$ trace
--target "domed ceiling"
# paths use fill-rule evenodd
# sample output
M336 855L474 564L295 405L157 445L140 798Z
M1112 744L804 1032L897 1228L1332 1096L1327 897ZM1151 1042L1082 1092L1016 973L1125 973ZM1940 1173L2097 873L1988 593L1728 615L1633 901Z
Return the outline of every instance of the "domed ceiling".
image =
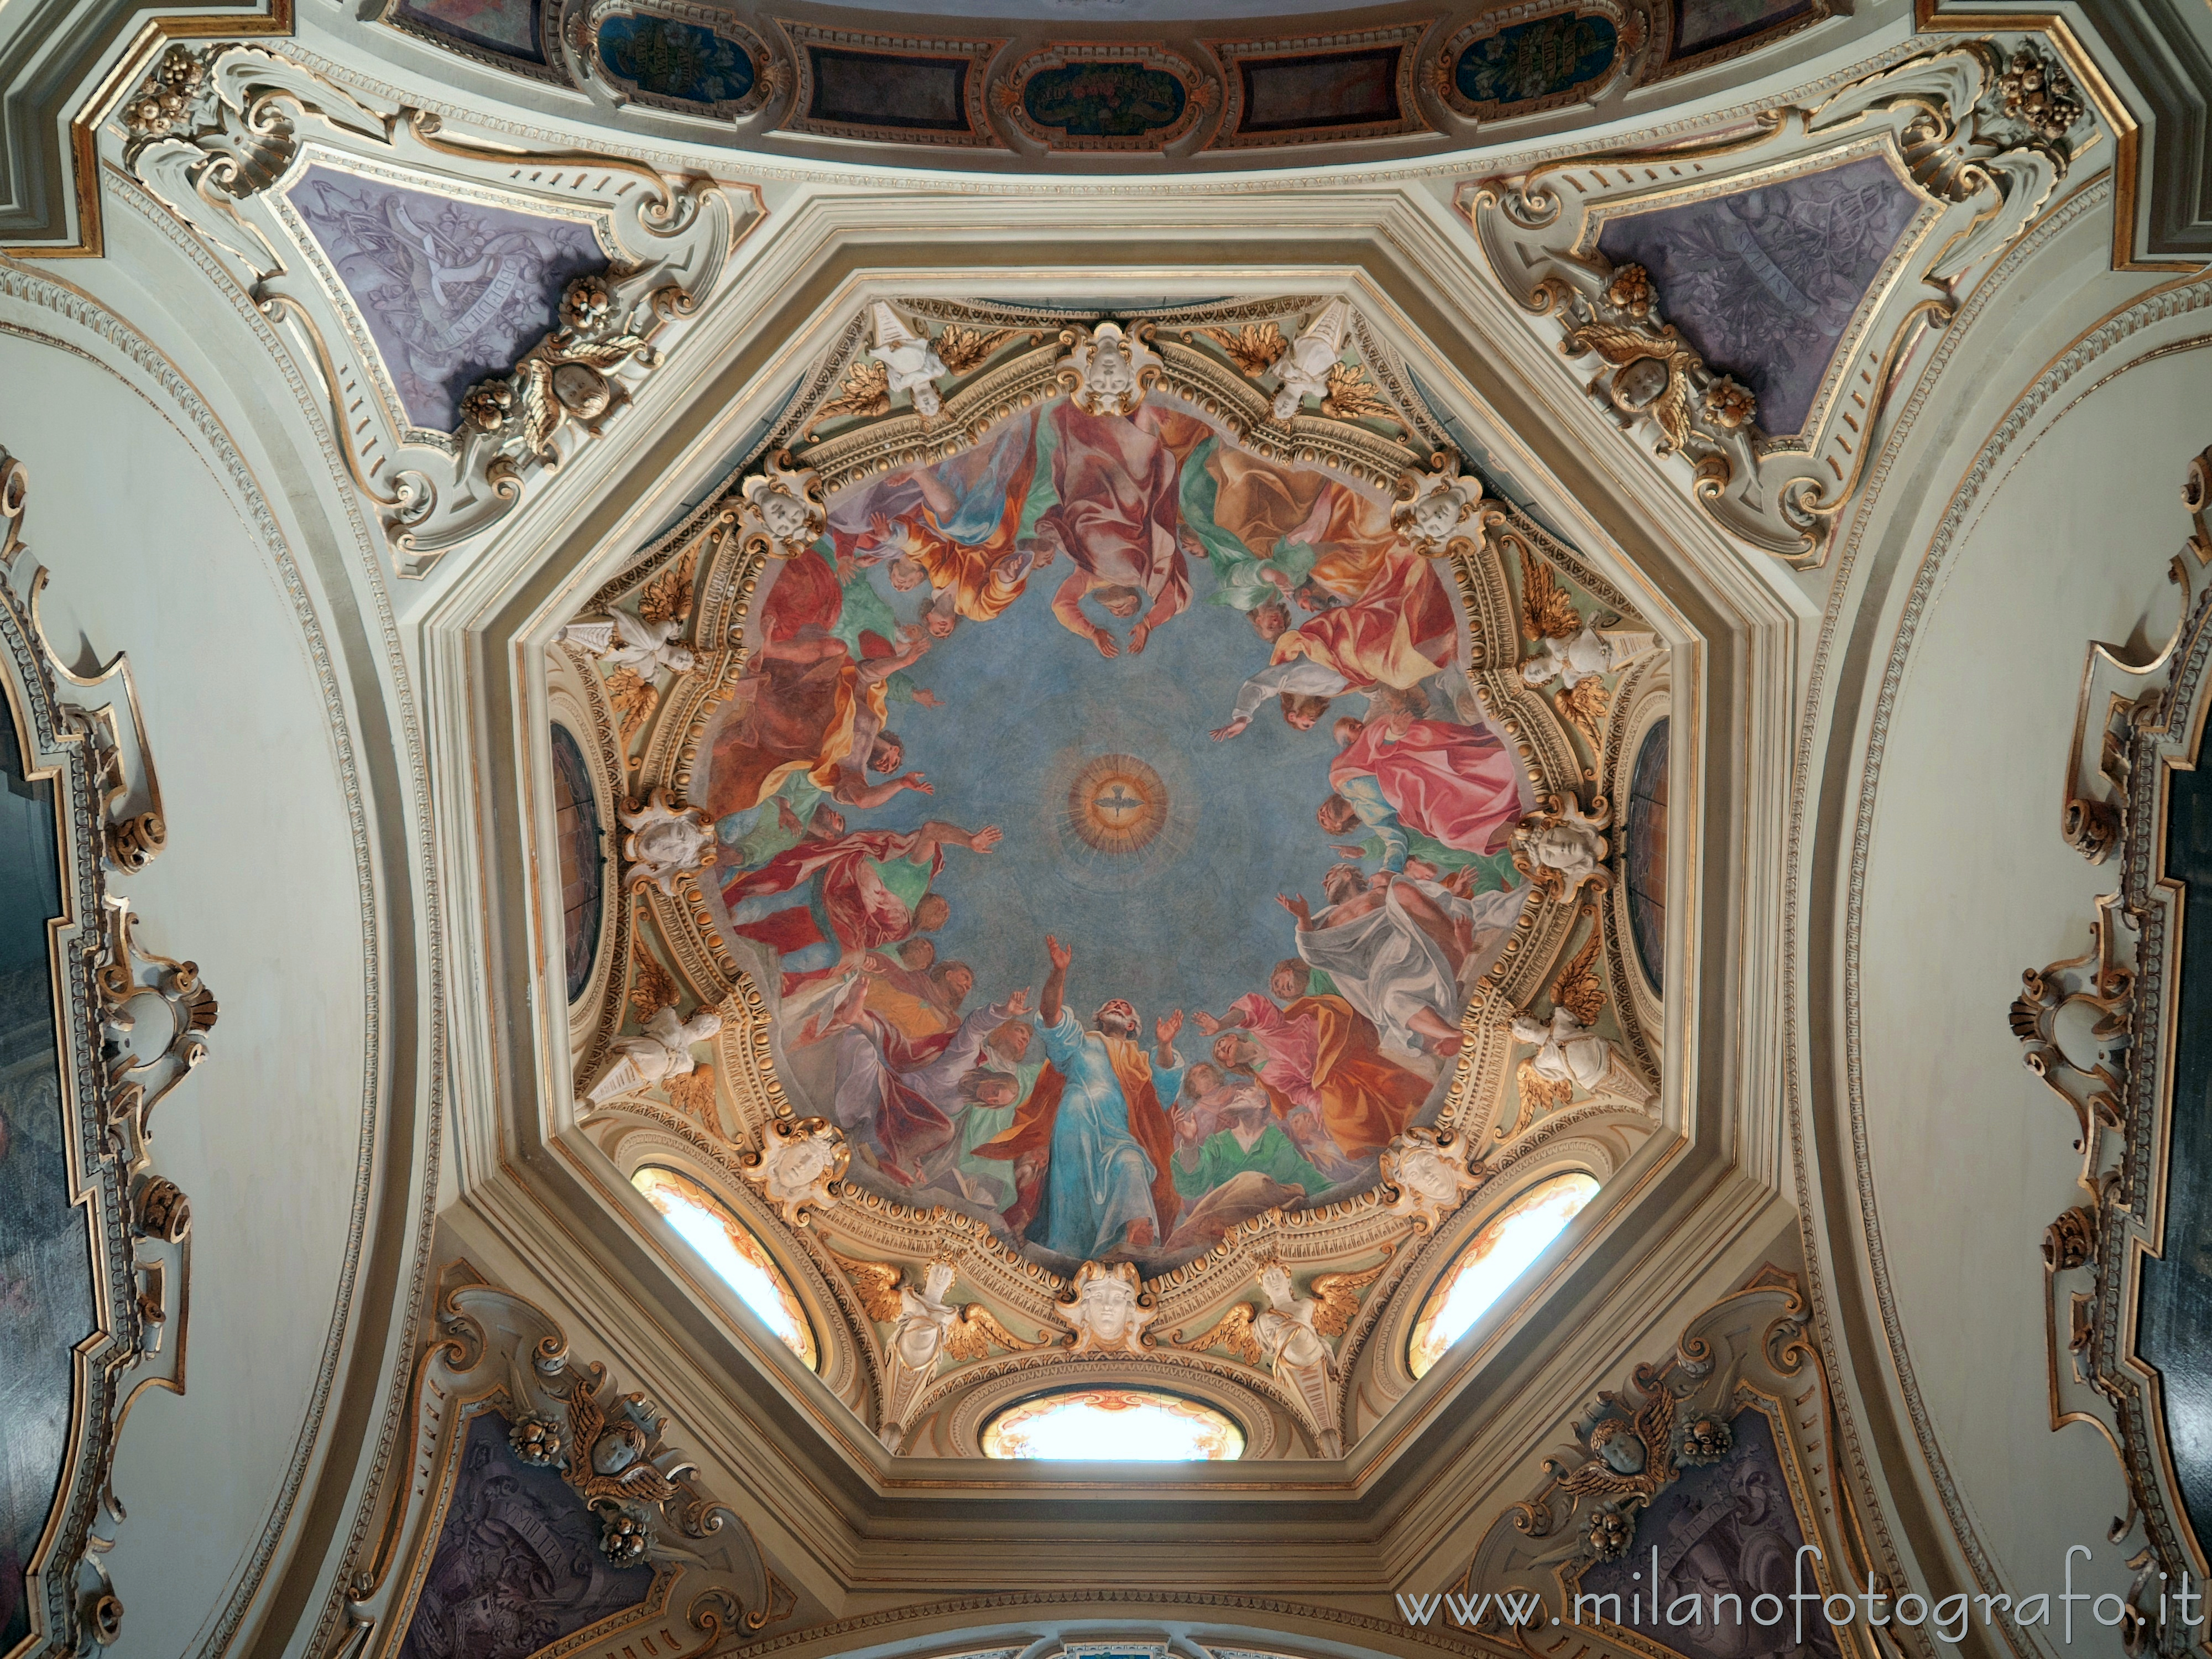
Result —
M1060 1383L1145 1382L1225 1412L1253 1456L1337 1456L1413 1384L1421 1307L1475 1231L1550 1176L1602 1182L1656 1127L1664 883L1667 653L1626 596L1463 463L1400 361L1346 300L1322 296L1097 313L935 299L870 303L757 447L756 460L600 591L551 647L548 683L598 757L619 830L623 889L602 945L589 908L565 913L568 959L601 958L576 1011L578 1101L619 1165L684 1172L778 1262L830 1381L895 1449L973 1456L998 1409Z

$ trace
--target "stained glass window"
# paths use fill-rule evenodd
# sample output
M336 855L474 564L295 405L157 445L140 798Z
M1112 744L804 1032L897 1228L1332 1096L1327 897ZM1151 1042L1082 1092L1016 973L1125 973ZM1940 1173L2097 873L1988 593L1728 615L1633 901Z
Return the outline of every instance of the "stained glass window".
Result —
M1462 1337L1548 1245L1599 1189L1596 1179L1577 1172L1545 1182L1520 1196L1479 1231L1431 1290L1416 1322L1409 1346L1408 1366L1416 1377L1422 1376Z
M678 1233L810 1369L818 1369L815 1339L798 1297L765 1248L728 1208L695 1182L665 1169L648 1167L639 1170L631 1180Z
M1020 1401L999 1413L986 1426L981 1441L986 1455L996 1458L1112 1461L1230 1461L1242 1456L1245 1443L1242 1430L1233 1419L1211 1406L1164 1392L1126 1388L1092 1388L1057 1392Z

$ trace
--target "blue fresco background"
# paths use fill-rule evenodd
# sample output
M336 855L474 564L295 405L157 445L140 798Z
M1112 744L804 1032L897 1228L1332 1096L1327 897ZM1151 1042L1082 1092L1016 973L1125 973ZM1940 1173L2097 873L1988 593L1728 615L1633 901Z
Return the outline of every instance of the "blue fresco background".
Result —
M978 994L1000 999L1018 988L1042 988L1048 931L1075 948L1068 999L1082 1015L1111 996L1128 995L1148 1021L1171 1007L1219 1012L1239 994L1264 989L1273 963L1295 953L1292 919L1273 902L1278 890L1302 890L1319 906L1321 872L1334 855L1312 811L1329 792L1326 772L1336 750L1325 722L1307 732L1291 731L1270 702L1240 738L1218 745L1206 734L1226 720L1243 678L1266 665L1269 652L1240 613L1205 602L1213 582L1202 561L1194 570L1194 604L1152 636L1142 657L1107 659L1053 617L1050 597L1072 567L1063 558L1035 576L1020 601L990 624L964 623L910 670L912 680L949 705L938 710L895 703L891 725L907 741L907 766L924 771L938 789L934 798L908 793L854 823L902 830L942 817L967 830L997 823L1006 837L988 858L951 848L937 888L951 903L951 919L936 936L939 959L964 959L978 970ZM1146 866L1142 884L1116 891L1115 867L1054 828L1065 800L1067 754L1131 753L1152 764L1170 787L1170 822L1152 849L1125 862ZM894 594L877 578L903 619L918 614L920 595ZM1125 641L1128 625L1086 606ZM1364 699L1346 697L1338 712L1359 714Z

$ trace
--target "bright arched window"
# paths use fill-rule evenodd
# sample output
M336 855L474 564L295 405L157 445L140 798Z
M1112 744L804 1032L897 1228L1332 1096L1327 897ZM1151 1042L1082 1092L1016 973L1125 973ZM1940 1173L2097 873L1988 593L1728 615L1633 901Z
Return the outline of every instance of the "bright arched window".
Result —
M764 1246L722 1202L690 1179L668 1170L647 1166L633 1176L632 1183L738 1296L811 1369L818 1369L816 1342L799 1298Z
M1422 1376L1476 1322L1598 1192L1598 1181L1579 1171L1546 1181L1522 1194L1480 1230L1432 1288L1421 1310L1409 1344L1408 1364L1413 1376Z
M1239 1425L1224 1413L1200 1402L1156 1390L1121 1388L1087 1388L1058 1392L1019 1401L998 1413L985 1427L981 1442L986 1455L996 1458L1112 1461L1230 1461L1242 1456L1246 1440Z

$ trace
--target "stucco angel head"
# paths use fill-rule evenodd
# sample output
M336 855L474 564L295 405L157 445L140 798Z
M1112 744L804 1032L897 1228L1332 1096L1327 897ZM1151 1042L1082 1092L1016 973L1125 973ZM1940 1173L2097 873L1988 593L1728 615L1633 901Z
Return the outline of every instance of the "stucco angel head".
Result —
M1420 550L1431 556L1442 553L1452 537L1470 533L1479 518L1483 493L1479 478L1461 476L1457 456L1444 454L1434 471L1411 475L1400 489L1411 485L1411 494L1402 499L1394 515L1401 532Z
M1634 359L1618 370L1607 390L1615 405L1625 412L1638 413L1648 409L1666 392L1671 377L1671 366L1668 359L1653 355Z
M1143 399L1146 386L1158 374L1159 359L1140 339L1126 332L1117 325L1108 321L1080 336L1062 336L1073 341L1060 366L1059 381L1070 388L1073 402L1091 415L1133 414Z
M1398 1151L1395 1168L1400 1182L1438 1202L1448 1203L1458 1197L1460 1184L1453 1170L1433 1143L1425 1139L1412 1139Z
M1633 1475L1642 1473L1647 1460L1646 1449L1630 1423L1619 1417L1607 1417L1595 1425L1588 1439L1591 1449L1615 1474Z
M1304 392L1299 388L1285 384L1274 393L1271 409L1273 418L1278 422L1287 422L1297 414L1304 402Z
M1070 1303L1060 1307L1060 1317L1078 1333L1074 1346L1078 1352L1096 1348L1136 1350L1150 1314L1139 1305L1139 1278L1134 1265L1125 1261L1109 1267L1096 1261L1084 1263L1074 1276Z
M1271 1262L1262 1268L1258 1276L1259 1286L1272 1305L1279 1310L1289 1308L1293 1301L1293 1281L1288 1270L1279 1262Z
M915 411L925 419L934 419L942 411L942 398L935 385L929 381L922 381L914 386L911 392Z
M788 465L790 456L785 452L764 472L745 479L740 489L772 544L769 550L776 556L792 556L810 547L826 526L826 513L821 502L819 476L811 468L796 470Z

